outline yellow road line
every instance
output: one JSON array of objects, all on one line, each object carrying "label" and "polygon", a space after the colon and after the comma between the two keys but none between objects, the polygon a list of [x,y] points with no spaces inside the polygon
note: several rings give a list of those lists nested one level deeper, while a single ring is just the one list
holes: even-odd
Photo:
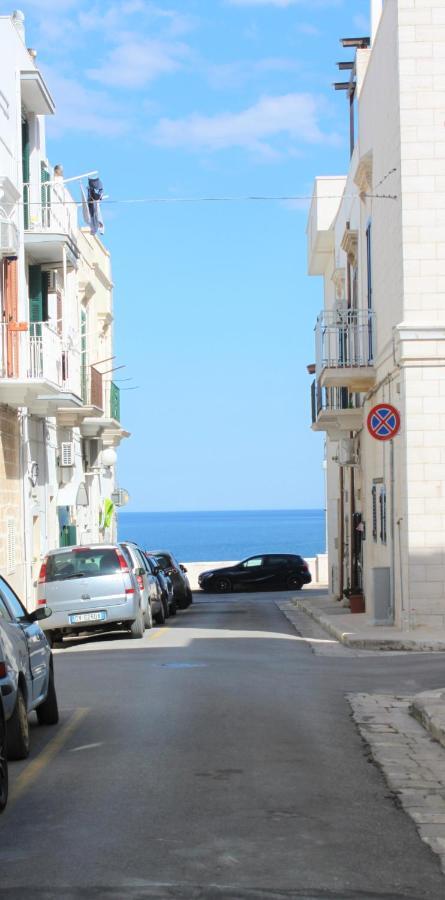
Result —
[{"label": "yellow road line", "polygon": [[48,744],[35,760],[32,761],[22,772],[18,777],[13,786],[9,796],[9,802],[13,803],[18,800],[37,778],[45,767],[51,762],[90,710],[87,708],[78,708],[70,719]]},{"label": "yellow road line", "polygon": [[148,638],[149,640],[153,640],[161,636],[169,630],[171,629],[168,626],[161,629],[153,630],[151,634],[150,634]]}]

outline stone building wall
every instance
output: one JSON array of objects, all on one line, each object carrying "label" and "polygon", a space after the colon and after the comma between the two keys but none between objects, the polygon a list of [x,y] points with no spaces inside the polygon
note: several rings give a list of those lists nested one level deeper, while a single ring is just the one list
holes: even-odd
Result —
[{"label": "stone building wall", "polygon": [[19,594],[23,594],[23,583],[24,577],[22,551],[23,544],[22,533],[22,510],[20,468],[20,431],[19,420],[17,411],[4,405],[0,405],[0,572],[11,584]]}]

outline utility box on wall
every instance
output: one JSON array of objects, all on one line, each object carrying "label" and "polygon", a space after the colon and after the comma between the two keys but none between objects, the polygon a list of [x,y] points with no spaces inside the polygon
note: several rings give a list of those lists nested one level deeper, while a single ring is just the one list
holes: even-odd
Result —
[{"label": "utility box on wall", "polygon": [[371,569],[372,587],[372,599],[370,612],[374,625],[385,625],[392,624],[393,620],[391,606],[391,580],[389,567],[374,567]]}]

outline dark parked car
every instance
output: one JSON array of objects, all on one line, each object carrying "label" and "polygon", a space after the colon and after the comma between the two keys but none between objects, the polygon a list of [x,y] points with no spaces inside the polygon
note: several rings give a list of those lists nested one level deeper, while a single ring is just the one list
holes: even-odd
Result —
[{"label": "dark parked car", "polygon": [[193,602],[193,598],[188,579],[186,574],[187,570],[182,564],[178,563],[170,552],[158,550],[160,551],[149,551],[148,555],[155,560],[157,564],[167,576],[171,578],[173,586],[174,598],[179,609],[185,609]]},{"label": "dark parked car", "polygon": [[6,664],[6,681],[0,680],[1,690],[7,726],[7,739],[8,759],[24,759],[28,756],[30,739],[28,713],[35,710],[40,725],[56,725],[59,717],[55,686],[52,654],[46,637],[38,623],[51,615],[51,610],[48,606],[38,608],[32,612],[27,611],[11,587],[4,578],[0,576],[0,630],[1,658]]},{"label": "dark parked car", "polygon": [[[7,803],[8,793],[8,766],[7,757],[6,734],[6,719],[3,704],[3,700],[0,692],[0,814],[5,808]],[[5,663],[0,661],[0,678],[2,675],[2,666],[6,675],[6,668]]]},{"label": "dark parked car", "polygon": [[290,554],[264,554],[248,558],[233,566],[213,570],[201,573],[198,580],[202,591],[225,593],[234,590],[300,590],[304,584],[310,583],[312,579],[307,564],[301,556]]},{"label": "dark parked car", "polygon": [[145,559],[152,573],[157,579],[162,595],[162,599],[165,609],[165,616],[167,617],[176,615],[177,610],[177,606],[174,594],[173,584],[171,578],[163,571],[154,558],[144,551],[142,551]]}]

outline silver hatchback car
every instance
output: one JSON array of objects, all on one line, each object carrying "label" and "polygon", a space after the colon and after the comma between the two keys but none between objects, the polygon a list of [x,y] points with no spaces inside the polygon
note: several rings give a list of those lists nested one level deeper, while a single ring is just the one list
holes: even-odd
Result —
[{"label": "silver hatchback car", "polygon": [[134,638],[142,638],[145,630],[143,600],[137,581],[119,545],[76,546],[56,549],[49,552],[42,564],[38,585],[37,606],[49,605],[52,613],[42,624],[49,639],[60,643],[64,635],[71,635],[93,629],[101,631],[126,627]]}]

